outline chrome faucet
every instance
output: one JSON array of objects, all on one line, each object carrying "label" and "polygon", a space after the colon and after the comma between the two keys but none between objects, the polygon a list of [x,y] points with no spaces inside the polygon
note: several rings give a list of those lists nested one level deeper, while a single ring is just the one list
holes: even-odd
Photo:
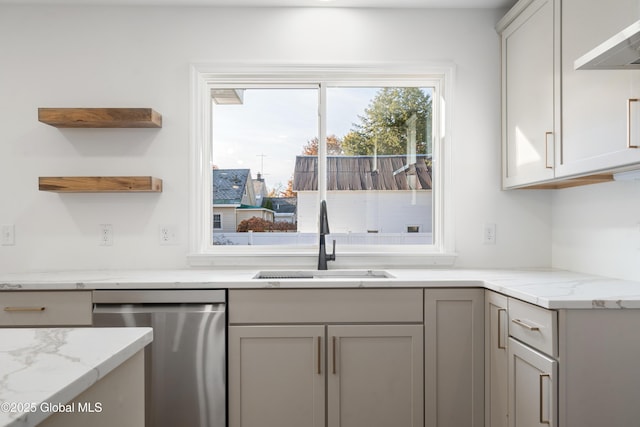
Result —
[{"label": "chrome faucet", "polygon": [[327,270],[327,261],[335,261],[335,246],[336,242],[337,241],[333,240],[333,250],[332,254],[326,254],[326,248],[325,235],[330,234],[327,214],[326,201],[322,199],[320,207],[320,220],[319,233],[320,237],[319,244],[318,270]]}]

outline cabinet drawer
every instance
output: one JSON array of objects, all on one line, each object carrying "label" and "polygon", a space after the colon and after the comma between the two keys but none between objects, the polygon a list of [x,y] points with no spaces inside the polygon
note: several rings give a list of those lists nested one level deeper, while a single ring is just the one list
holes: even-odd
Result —
[{"label": "cabinet drawer", "polygon": [[508,305],[509,331],[509,335],[545,353],[554,357],[558,357],[557,316],[557,312],[539,307],[509,297]]},{"label": "cabinet drawer", "polygon": [[92,300],[90,291],[2,291],[0,295],[0,327],[31,326],[52,326],[91,325]]},{"label": "cabinet drawer", "polygon": [[259,324],[290,323],[374,322],[378,323],[401,322],[423,323],[423,289],[266,289],[264,290],[229,290],[229,323]]}]

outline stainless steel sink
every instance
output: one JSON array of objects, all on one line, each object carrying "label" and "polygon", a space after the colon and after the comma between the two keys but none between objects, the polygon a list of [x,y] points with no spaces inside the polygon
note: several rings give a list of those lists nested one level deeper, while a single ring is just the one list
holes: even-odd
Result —
[{"label": "stainless steel sink", "polygon": [[273,271],[259,271],[252,279],[277,279],[279,280],[290,279],[370,279],[393,278],[394,276],[383,270],[277,270]]}]

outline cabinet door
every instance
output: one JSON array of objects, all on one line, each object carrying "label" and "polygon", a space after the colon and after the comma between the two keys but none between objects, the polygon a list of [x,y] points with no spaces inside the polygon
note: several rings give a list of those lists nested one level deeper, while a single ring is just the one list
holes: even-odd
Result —
[{"label": "cabinet door", "polygon": [[485,299],[485,413],[487,427],[507,427],[508,421],[508,359],[507,346],[508,340],[507,311],[508,297],[486,290]]},{"label": "cabinet door", "polygon": [[557,94],[559,71],[559,41],[556,30],[556,6],[554,0],[535,0],[502,32],[503,112],[503,187],[508,188],[551,179],[554,175],[553,145],[559,143],[559,98]]},{"label": "cabinet door", "polygon": [[328,375],[327,379],[328,395],[328,405],[327,410],[329,427],[423,427],[423,325],[337,325],[328,327]]},{"label": "cabinet door", "polygon": [[237,427],[325,427],[325,405],[324,326],[229,326],[229,426]]},{"label": "cabinet door", "polygon": [[509,358],[509,427],[527,427],[542,426],[553,427],[557,426],[557,392],[558,388],[557,375],[557,362],[512,338],[509,338],[508,350]]},{"label": "cabinet door", "polygon": [[430,427],[454,426],[459,427],[484,427],[484,289],[425,289],[425,296],[425,426]]},{"label": "cabinet door", "polygon": [[[627,99],[640,97],[640,71],[618,70],[574,70],[574,61],[640,18],[640,7],[637,0],[562,0],[562,99],[563,137],[556,175],[565,176],[640,162],[640,148],[627,148],[627,128],[632,127],[632,145],[640,146],[639,119],[637,115],[627,124]],[[635,102],[633,111],[639,109]]]}]

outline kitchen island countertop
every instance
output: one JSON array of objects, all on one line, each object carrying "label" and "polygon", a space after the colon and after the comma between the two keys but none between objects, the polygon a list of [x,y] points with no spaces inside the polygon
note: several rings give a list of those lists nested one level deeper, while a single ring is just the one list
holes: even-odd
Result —
[{"label": "kitchen island countertop", "polygon": [[465,269],[387,269],[392,278],[333,278],[311,279],[253,279],[258,270],[185,269],[181,270],[128,270],[66,271],[31,273],[10,273],[0,274],[0,290],[152,289],[249,289],[272,288],[353,288],[388,287],[392,288],[413,287],[481,287],[499,292],[546,308],[557,309],[604,309],[640,308],[640,282],[603,277],[561,270],[537,269],[533,270]]},{"label": "kitchen island countertop", "polygon": [[6,329],[0,328],[0,427],[28,427],[37,425],[49,416],[61,411],[62,407],[130,358],[152,341],[152,328],[24,328]]}]

